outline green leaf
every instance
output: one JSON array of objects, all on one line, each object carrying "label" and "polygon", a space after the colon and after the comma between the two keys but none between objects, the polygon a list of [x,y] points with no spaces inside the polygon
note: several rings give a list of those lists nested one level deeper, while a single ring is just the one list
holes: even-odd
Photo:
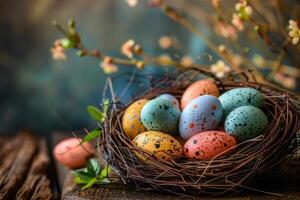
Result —
[{"label": "green leaf", "polygon": [[75,20],[73,19],[69,19],[68,24],[69,28],[75,29]]},{"label": "green leaf", "polygon": [[77,184],[84,185],[82,188],[83,190],[88,188],[95,184],[105,184],[110,183],[110,180],[108,178],[109,172],[110,174],[111,169],[108,165],[101,169],[101,167],[97,159],[90,159],[86,167],[81,169],[75,170],[72,171],[72,175],[74,176],[74,182]]},{"label": "green leaf", "polygon": [[106,184],[110,183],[110,180],[108,178],[104,178],[100,180],[97,180],[96,184]]},{"label": "green leaf", "polygon": [[76,181],[76,178],[79,182],[79,180],[84,182],[88,182],[93,176],[87,172],[86,172],[83,170],[74,170],[73,169],[72,174],[75,178]]},{"label": "green leaf", "polygon": [[101,180],[105,178],[108,178],[109,173],[111,172],[111,168],[107,165],[101,170],[99,178]]},{"label": "green leaf", "polygon": [[67,38],[64,38],[60,40],[61,44],[63,48],[73,48],[75,45],[73,41]]},{"label": "green leaf", "polygon": [[100,165],[96,159],[90,159],[88,163],[87,169],[88,173],[92,174],[94,177],[97,177],[100,172],[101,167],[100,166]]},{"label": "green leaf", "polygon": [[93,106],[89,106],[88,105],[87,110],[91,117],[97,121],[97,122],[101,122],[101,124],[104,120],[106,116],[103,112],[100,111],[97,107]]},{"label": "green leaf", "polygon": [[94,138],[99,137],[102,133],[102,131],[96,129],[94,130],[93,130],[86,135],[83,139],[81,143],[88,142],[94,139]]},{"label": "green leaf", "polygon": [[91,178],[93,179],[89,179],[91,180],[83,187],[80,189],[84,190],[91,187],[93,185],[97,182],[97,179],[95,178]]},{"label": "green leaf", "polygon": [[74,177],[74,183],[79,184],[87,184],[90,179],[84,180],[86,179],[82,179],[78,177]]},{"label": "green leaf", "polygon": [[76,53],[76,54],[78,57],[82,57],[87,55],[86,52],[87,51],[82,50],[78,50]]}]

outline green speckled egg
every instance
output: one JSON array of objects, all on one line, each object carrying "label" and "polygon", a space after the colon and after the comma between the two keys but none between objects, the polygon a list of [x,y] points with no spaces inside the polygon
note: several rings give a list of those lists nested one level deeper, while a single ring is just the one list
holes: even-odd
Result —
[{"label": "green speckled egg", "polygon": [[261,134],[264,130],[268,124],[268,119],[264,112],[258,108],[251,106],[242,106],[235,109],[231,112],[230,112],[225,121],[224,127],[226,132],[236,137],[239,142],[245,141],[255,137]]},{"label": "green speckled egg", "polygon": [[253,88],[236,88],[223,93],[219,98],[220,102],[221,102],[223,109],[223,116],[227,116],[232,110],[241,106],[253,106],[258,108],[262,108],[264,104],[264,96],[257,90]]},{"label": "green speckled egg", "polygon": [[158,98],[156,98],[146,103],[142,109],[141,114],[141,120],[143,124],[146,128],[148,130],[155,131],[159,131],[173,135],[175,135],[178,131],[178,124],[180,113],[179,109],[169,101],[164,99]]}]

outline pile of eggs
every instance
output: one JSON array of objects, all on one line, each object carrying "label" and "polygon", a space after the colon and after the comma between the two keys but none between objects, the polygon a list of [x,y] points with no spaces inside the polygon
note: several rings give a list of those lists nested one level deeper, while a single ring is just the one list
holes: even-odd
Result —
[{"label": "pile of eggs", "polygon": [[[160,160],[170,160],[184,156],[187,158],[202,160],[210,160],[217,156],[226,154],[232,152],[238,144],[256,137],[262,133],[268,124],[268,119],[266,115],[262,110],[264,103],[264,96],[257,90],[253,88],[236,88],[228,91],[220,95],[218,88],[213,80],[200,80],[190,85],[184,92],[179,102],[177,98],[170,94],[162,94],[153,99],[141,99],[134,102],[123,112],[122,125],[125,134],[129,136],[136,147]],[[147,160],[144,154],[136,153],[137,157],[143,160]]]}]

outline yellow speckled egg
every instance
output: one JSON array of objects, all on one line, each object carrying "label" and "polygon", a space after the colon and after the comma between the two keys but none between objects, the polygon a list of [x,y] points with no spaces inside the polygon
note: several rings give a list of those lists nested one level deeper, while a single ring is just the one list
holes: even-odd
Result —
[{"label": "yellow speckled egg", "polygon": [[[133,143],[138,147],[144,151],[150,154],[155,156],[157,159],[162,160],[167,160],[165,161],[171,160],[176,157],[182,156],[182,147],[180,143],[173,137],[167,134],[161,132],[155,131],[148,131],[138,135],[134,138]],[[136,153],[137,156],[143,160],[148,160],[144,156],[139,153]]]},{"label": "yellow speckled egg", "polygon": [[126,134],[132,139],[138,134],[143,132],[146,131],[146,130],[140,119],[141,111],[143,107],[148,101],[147,99],[140,99],[140,100],[133,102],[125,111],[123,115],[122,122],[122,126],[125,133]]},{"label": "yellow speckled egg", "polygon": [[181,108],[184,109],[189,102],[198,97],[202,95],[212,95],[218,97],[219,95],[219,91],[217,86],[214,81],[209,79],[204,79],[206,80],[200,80],[195,82],[188,87],[184,92],[181,98]]}]

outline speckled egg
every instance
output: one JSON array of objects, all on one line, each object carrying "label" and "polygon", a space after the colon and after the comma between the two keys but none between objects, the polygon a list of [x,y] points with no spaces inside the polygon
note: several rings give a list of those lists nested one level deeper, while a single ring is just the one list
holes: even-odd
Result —
[{"label": "speckled egg", "polygon": [[246,105],[262,108],[264,104],[264,97],[261,92],[253,88],[235,88],[224,93],[218,98],[221,102],[223,109],[223,117],[227,116],[231,111],[238,107],[243,106],[248,106]]},{"label": "speckled egg", "polygon": [[[161,132],[155,131],[148,131],[138,135],[134,138],[133,143],[138,147],[152,156],[153,154],[157,159],[166,160],[170,160],[176,157],[182,156],[182,147],[178,141],[173,137],[167,134]],[[143,160],[147,160],[147,159],[144,155],[144,154],[136,152],[136,155]]]},{"label": "speckled egg", "polygon": [[92,145],[88,142],[83,142],[85,143],[81,144],[82,139],[78,138],[69,138],[64,140],[63,140],[56,145],[53,151],[53,154],[57,161],[58,161],[65,166],[71,169],[75,169],[82,168],[85,166],[87,161],[94,155],[95,151],[95,150]]},{"label": "speckled egg", "polygon": [[143,106],[141,113],[141,120],[143,124],[146,128],[147,130],[158,131],[159,131],[173,135],[174,135],[179,132],[178,131],[178,124],[180,113],[180,111],[169,101],[164,99],[158,98],[157,98],[150,101]]},{"label": "speckled egg", "polygon": [[219,95],[219,91],[217,86],[213,80],[208,79],[206,80],[200,80],[190,85],[185,91],[182,96],[181,101],[181,108],[184,109],[189,102],[198,97],[202,95],[212,95],[218,97]]},{"label": "speckled egg", "polygon": [[179,122],[179,129],[180,135],[185,141],[194,135],[207,130],[213,130],[217,128],[222,118],[222,107],[220,102],[217,97],[210,95],[203,95],[191,101],[185,108],[182,112]]},{"label": "speckled egg", "polygon": [[187,158],[192,158],[202,160],[209,160],[219,155],[224,155],[230,152],[237,144],[236,139],[225,132],[221,131],[207,131],[195,135],[188,140],[185,144],[183,149],[184,153]]},{"label": "speckled egg", "polygon": [[226,118],[224,126],[227,133],[232,134],[240,142],[253,138],[261,134],[268,124],[268,119],[264,112],[258,108],[251,106],[243,106],[235,109],[231,112],[229,114]]},{"label": "speckled egg", "polygon": [[125,133],[126,134],[132,139],[138,134],[143,132],[147,130],[146,129],[143,124],[142,124],[140,119],[141,113],[141,111],[143,107],[149,100],[145,99],[141,99],[141,100],[136,101],[129,106],[125,111],[122,118],[122,126]]},{"label": "speckled egg", "polygon": [[180,109],[179,101],[178,100],[174,95],[168,94],[162,94],[157,97],[157,98],[161,98],[169,101],[175,106],[179,109]]}]

